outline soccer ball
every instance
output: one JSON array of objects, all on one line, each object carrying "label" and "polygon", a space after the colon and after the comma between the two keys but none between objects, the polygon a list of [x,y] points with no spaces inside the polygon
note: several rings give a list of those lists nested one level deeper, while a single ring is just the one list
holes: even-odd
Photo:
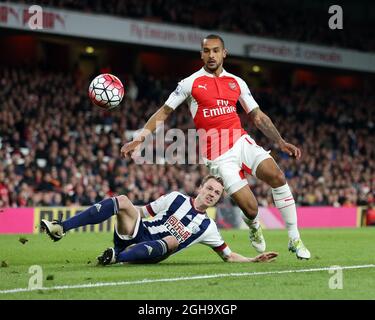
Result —
[{"label": "soccer ball", "polygon": [[111,74],[100,74],[91,81],[89,88],[89,96],[92,102],[96,105],[105,109],[109,110],[118,106],[122,100],[124,95],[124,89],[123,85],[119,79],[115,76]]}]

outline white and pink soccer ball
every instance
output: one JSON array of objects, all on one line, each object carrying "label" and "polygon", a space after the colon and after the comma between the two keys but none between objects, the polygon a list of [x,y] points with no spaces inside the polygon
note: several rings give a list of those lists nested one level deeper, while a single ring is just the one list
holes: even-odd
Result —
[{"label": "white and pink soccer ball", "polygon": [[89,88],[89,96],[92,102],[96,105],[102,108],[109,110],[118,106],[122,100],[124,96],[125,91],[123,85],[119,79],[115,76],[111,74],[100,74],[91,81]]}]

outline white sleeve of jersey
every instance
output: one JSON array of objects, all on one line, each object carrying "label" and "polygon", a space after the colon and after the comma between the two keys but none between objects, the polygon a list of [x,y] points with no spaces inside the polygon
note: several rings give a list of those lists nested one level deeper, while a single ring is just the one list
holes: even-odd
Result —
[{"label": "white sleeve of jersey", "polygon": [[144,213],[145,217],[152,216],[152,217],[166,210],[171,204],[174,200],[179,194],[178,192],[171,192],[171,193],[164,195],[160,197],[156,200],[146,205],[143,213]]},{"label": "white sleeve of jersey", "polygon": [[239,99],[241,105],[247,114],[254,110],[254,109],[259,107],[259,106],[253,97],[248,86],[245,81],[238,77],[236,78],[239,84],[241,92]]},{"label": "white sleeve of jersey", "polygon": [[207,230],[206,230],[204,238],[199,242],[201,243],[210,246],[222,259],[226,259],[231,253],[232,252],[228,245],[226,244],[221,235],[214,220],[210,219],[212,221],[211,222]]},{"label": "white sleeve of jersey", "polygon": [[190,97],[192,89],[193,82],[193,78],[189,77],[179,82],[176,88],[170,95],[165,104],[173,109],[175,109],[180,105],[188,98]]}]

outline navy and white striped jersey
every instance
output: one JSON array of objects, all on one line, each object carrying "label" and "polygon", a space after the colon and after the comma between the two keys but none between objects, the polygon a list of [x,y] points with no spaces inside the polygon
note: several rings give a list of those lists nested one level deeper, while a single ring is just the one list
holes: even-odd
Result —
[{"label": "navy and white striped jersey", "polygon": [[145,216],[151,216],[151,219],[143,220],[143,225],[147,228],[151,235],[155,235],[155,237],[160,239],[171,235],[175,237],[179,243],[176,253],[177,252],[194,244],[199,243],[207,245],[217,252],[223,259],[231,254],[231,249],[227,246],[218,230],[217,226],[214,220],[208,217],[207,212],[202,212],[195,209],[193,203],[193,199],[179,192],[172,192],[147,205],[144,211]]}]

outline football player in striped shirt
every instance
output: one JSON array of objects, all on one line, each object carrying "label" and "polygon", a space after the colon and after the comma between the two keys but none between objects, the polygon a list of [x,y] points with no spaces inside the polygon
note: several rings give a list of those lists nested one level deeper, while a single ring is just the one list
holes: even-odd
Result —
[{"label": "football player in striped shirt", "polygon": [[232,251],[223,239],[214,220],[209,217],[206,212],[207,208],[215,206],[222,196],[224,189],[222,179],[211,175],[204,178],[195,199],[178,192],[172,192],[143,207],[135,207],[125,195],[122,195],[106,199],[94,205],[77,215],[61,222],[55,220],[51,222],[43,219],[40,225],[55,242],[62,239],[69,230],[90,224],[97,224],[109,219],[112,215],[116,215],[117,221],[114,233],[114,247],[106,249],[98,258],[98,263],[104,265],[116,263],[155,263],[165,259],[171,255],[198,243],[204,244],[212,248],[226,262],[264,262],[273,261],[277,256],[277,252],[269,252],[263,253],[253,258],[243,256]]}]

